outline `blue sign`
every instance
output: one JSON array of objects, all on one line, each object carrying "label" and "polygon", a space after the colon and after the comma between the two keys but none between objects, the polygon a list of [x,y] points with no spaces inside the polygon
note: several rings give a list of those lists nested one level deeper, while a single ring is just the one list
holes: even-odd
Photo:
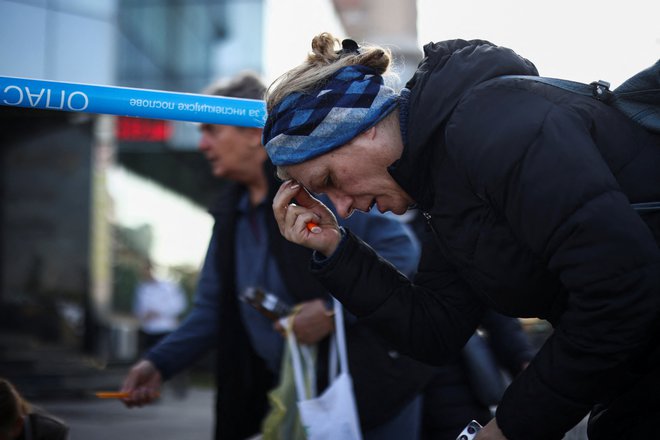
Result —
[{"label": "blue sign", "polygon": [[264,101],[257,100],[132,88],[93,85],[0,76],[0,105],[51,110],[115,115],[157,119],[177,120],[204,123],[250,127],[263,127],[267,115]]}]

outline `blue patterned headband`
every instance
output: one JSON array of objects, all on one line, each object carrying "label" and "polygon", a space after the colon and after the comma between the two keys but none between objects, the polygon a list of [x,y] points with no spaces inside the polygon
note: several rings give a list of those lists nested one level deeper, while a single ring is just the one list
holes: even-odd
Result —
[{"label": "blue patterned headband", "polygon": [[375,125],[393,110],[397,104],[398,96],[394,90],[383,85],[383,77],[370,67],[357,65],[351,65],[340,69],[331,76],[323,86],[310,93],[294,92],[287,96],[270,111],[263,132],[263,143],[272,162],[277,166],[297,164],[321,155],[343,145],[361,133]]}]

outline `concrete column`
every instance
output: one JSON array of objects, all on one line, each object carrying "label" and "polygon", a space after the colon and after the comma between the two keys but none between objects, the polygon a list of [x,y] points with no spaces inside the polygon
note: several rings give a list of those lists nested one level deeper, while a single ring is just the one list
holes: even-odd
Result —
[{"label": "concrete column", "polygon": [[399,86],[403,86],[412,75],[422,57],[422,53],[417,41],[417,11],[416,0],[335,0],[333,1],[347,33],[346,37],[350,37],[359,42],[362,41],[386,46],[391,49],[395,58],[395,70],[400,78]]}]

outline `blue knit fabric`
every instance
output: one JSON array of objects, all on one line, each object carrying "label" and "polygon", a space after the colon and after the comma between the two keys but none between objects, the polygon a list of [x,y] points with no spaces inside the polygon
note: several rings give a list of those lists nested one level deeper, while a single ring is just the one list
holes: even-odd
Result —
[{"label": "blue knit fabric", "polygon": [[398,100],[397,92],[383,84],[383,78],[374,69],[364,66],[354,65],[341,68],[327,80],[325,84],[315,91],[306,93],[296,92],[292,93],[282,100],[269,112],[263,133],[263,143],[272,162],[276,165],[290,165],[304,162],[341,146],[380,121],[395,108]]}]

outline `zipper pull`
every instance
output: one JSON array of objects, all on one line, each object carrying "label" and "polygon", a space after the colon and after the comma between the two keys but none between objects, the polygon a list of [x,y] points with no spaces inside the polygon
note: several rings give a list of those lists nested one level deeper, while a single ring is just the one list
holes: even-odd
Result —
[{"label": "zipper pull", "polygon": [[436,240],[437,241],[439,240],[439,236],[431,220],[432,220],[432,216],[428,212],[422,211],[422,214],[425,219],[427,223],[427,224]]}]

